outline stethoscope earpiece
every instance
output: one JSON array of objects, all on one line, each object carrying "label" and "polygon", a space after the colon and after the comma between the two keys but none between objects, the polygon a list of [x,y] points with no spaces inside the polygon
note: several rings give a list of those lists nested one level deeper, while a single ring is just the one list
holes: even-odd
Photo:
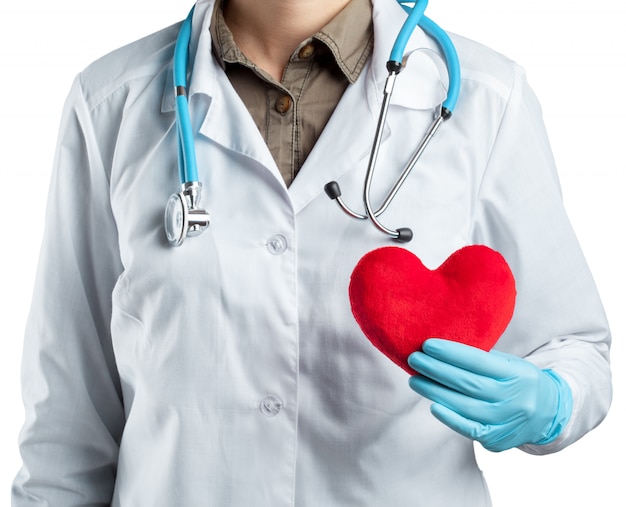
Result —
[{"label": "stethoscope earpiece", "polygon": [[[335,181],[331,181],[324,186],[324,190],[330,199],[335,200],[342,210],[351,217],[362,220],[366,220],[370,217],[355,212],[348,207],[341,198],[342,193],[339,184]],[[413,237],[413,231],[409,228],[400,228],[394,231],[386,231],[394,240],[403,243],[411,241]],[[374,213],[374,217],[378,217],[386,208],[386,204],[382,207]]]},{"label": "stethoscope earpiece", "polygon": [[411,229],[409,228],[400,228],[396,230],[398,236],[394,238],[397,241],[401,243],[406,243],[411,241],[413,237],[413,233]]}]

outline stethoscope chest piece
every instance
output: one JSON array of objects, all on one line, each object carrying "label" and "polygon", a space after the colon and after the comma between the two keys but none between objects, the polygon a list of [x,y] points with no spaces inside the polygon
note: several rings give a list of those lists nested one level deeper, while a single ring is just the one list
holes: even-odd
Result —
[{"label": "stethoscope chest piece", "polygon": [[166,204],[164,220],[165,230],[168,241],[172,246],[181,246],[187,236],[192,237],[200,234],[210,225],[210,216],[208,212],[199,208],[199,204],[201,193],[201,184],[197,182],[193,182],[184,184],[182,191],[171,195]]}]

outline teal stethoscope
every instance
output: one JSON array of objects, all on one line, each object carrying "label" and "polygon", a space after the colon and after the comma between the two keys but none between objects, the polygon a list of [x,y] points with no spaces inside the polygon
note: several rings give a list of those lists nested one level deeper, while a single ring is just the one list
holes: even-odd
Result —
[{"label": "teal stethoscope", "polygon": [[[457,103],[460,85],[460,67],[455,48],[447,34],[424,14],[428,0],[418,0],[414,2],[398,1],[409,14],[396,39],[387,66],[388,73],[377,126],[368,164],[364,185],[363,198],[365,213],[358,213],[349,208],[341,198],[341,191],[337,182],[330,182],[324,188],[328,196],[336,201],[342,210],[351,217],[362,220],[370,220],[377,229],[399,242],[409,242],[413,235],[409,228],[390,229],[381,223],[378,217],[385,211],[414,167],[428,144],[444,121],[450,117]],[[408,41],[417,26],[437,42],[444,56],[448,70],[449,82],[447,98],[438,109],[432,122],[401,174],[378,209],[374,210],[370,197],[372,180],[390,101],[396,78],[403,67],[404,52]],[[169,197],[165,212],[165,229],[168,241],[173,246],[180,246],[187,236],[197,236],[209,226],[210,216],[206,211],[200,208],[201,184],[198,179],[194,140],[188,108],[187,88],[188,49],[191,36],[191,24],[194,8],[183,23],[179,32],[174,53],[173,70],[176,101],[176,120],[178,136],[178,160],[181,191]]]}]

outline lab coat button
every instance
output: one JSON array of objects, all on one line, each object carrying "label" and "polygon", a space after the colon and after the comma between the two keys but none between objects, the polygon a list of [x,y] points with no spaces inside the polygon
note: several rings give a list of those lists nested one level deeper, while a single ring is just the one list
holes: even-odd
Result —
[{"label": "lab coat button", "polygon": [[269,395],[262,399],[259,405],[259,408],[262,414],[268,417],[273,417],[279,414],[282,409],[283,405],[283,401],[278,397],[273,395]]},{"label": "lab coat button", "polygon": [[276,234],[269,238],[266,244],[268,250],[271,254],[275,255],[279,255],[283,253],[287,250],[287,240],[284,236],[280,234]]}]

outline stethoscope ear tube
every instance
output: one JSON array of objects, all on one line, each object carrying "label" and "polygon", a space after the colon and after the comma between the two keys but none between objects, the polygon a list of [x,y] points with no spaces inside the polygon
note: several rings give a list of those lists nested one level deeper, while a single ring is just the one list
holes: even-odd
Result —
[{"label": "stethoscope ear tube", "polygon": [[[378,218],[388,207],[443,122],[450,118],[457,102],[460,89],[460,67],[457,54],[453,44],[447,34],[435,23],[424,15],[428,0],[416,0],[412,8],[399,0],[398,2],[409,14],[403,25],[393,46],[387,68],[389,73],[386,82],[374,140],[371,151],[364,184],[363,195],[365,214],[356,212],[346,205],[341,198],[341,189],[336,181],[329,182],[324,188],[328,196],[335,201],[346,214],[355,219],[364,220],[369,219],[376,228],[399,242],[409,242],[414,235],[409,228],[391,229],[382,224]],[[438,44],[444,56],[448,71],[449,83],[447,96],[414,153],[379,208],[375,212],[371,203],[371,185],[387,113],[396,78],[403,66],[403,56],[409,39],[417,26],[421,27],[427,35],[431,36]]]}]

